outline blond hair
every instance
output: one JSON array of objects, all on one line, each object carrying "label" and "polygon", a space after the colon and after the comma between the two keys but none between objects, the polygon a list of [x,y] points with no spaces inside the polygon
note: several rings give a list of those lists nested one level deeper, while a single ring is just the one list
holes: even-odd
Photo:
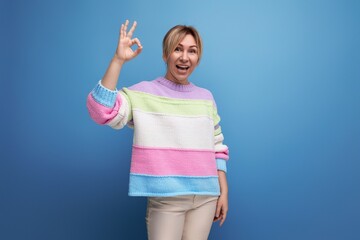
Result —
[{"label": "blond hair", "polygon": [[163,56],[165,59],[169,59],[168,58],[178,45],[185,37],[186,35],[190,35],[194,37],[198,50],[198,62],[200,61],[202,54],[202,41],[200,35],[197,30],[193,27],[192,26],[180,25],[176,25],[168,31],[164,37],[162,45],[163,47]]}]

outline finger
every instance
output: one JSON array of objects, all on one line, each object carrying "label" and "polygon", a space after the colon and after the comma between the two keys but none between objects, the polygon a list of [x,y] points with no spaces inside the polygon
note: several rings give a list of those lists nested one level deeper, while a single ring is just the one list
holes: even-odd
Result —
[{"label": "finger", "polygon": [[135,42],[138,47],[135,51],[134,53],[135,55],[136,56],[141,53],[143,47],[142,46],[139,40],[137,39],[132,40]]},{"label": "finger", "polygon": [[221,205],[217,205],[215,217],[218,218],[219,218],[221,210]]},{"label": "finger", "polygon": [[124,24],[122,24],[120,30],[120,38],[124,38],[124,30],[123,32],[124,28]]},{"label": "finger", "polygon": [[137,48],[134,52],[134,57],[135,57],[141,53],[142,49],[143,48]]},{"label": "finger", "polygon": [[137,24],[137,23],[135,20],[132,26],[127,35],[129,38],[132,38],[133,33],[136,28]]},{"label": "finger", "polygon": [[224,221],[223,217],[220,221],[219,226],[221,227],[223,225]]},{"label": "finger", "polygon": [[132,47],[135,43],[139,48],[142,48],[142,46],[139,39],[137,38],[135,38],[131,40],[131,45]]},{"label": "finger", "polygon": [[222,226],[226,219],[226,214],[225,212],[222,216],[220,223],[220,226]]},{"label": "finger", "polygon": [[135,53],[137,56],[140,52],[141,54],[142,48],[143,47],[136,49]]},{"label": "finger", "polygon": [[124,28],[124,33],[126,37],[126,33],[129,22],[129,20],[126,20]]}]

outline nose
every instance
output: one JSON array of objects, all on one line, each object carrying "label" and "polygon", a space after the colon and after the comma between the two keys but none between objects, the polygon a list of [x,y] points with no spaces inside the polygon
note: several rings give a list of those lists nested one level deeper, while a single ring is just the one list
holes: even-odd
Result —
[{"label": "nose", "polygon": [[187,51],[183,51],[180,57],[180,60],[185,62],[188,61],[188,56]]}]

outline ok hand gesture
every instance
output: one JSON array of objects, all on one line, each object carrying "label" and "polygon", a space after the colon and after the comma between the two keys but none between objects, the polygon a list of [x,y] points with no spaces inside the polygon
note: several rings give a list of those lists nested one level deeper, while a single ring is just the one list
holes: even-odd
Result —
[{"label": "ok hand gesture", "polygon": [[[123,23],[121,26],[119,40],[115,55],[116,58],[122,63],[124,63],[136,57],[142,50],[142,46],[138,38],[136,38],[132,39],[132,36],[136,27],[137,23],[135,20],[130,30],[127,33],[127,29],[129,22],[127,19],[124,25]],[[131,47],[132,46],[136,44],[138,48],[134,51]]]}]

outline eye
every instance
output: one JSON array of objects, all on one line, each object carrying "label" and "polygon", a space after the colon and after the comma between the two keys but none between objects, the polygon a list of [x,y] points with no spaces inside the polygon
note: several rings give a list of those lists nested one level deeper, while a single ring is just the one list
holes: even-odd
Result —
[{"label": "eye", "polygon": [[176,52],[180,52],[181,50],[181,48],[180,47],[176,47],[174,51]]},{"label": "eye", "polygon": [[197,50],[195,49],[191,49],[190,48],[189,53],[193,54],[197,54]]}]

